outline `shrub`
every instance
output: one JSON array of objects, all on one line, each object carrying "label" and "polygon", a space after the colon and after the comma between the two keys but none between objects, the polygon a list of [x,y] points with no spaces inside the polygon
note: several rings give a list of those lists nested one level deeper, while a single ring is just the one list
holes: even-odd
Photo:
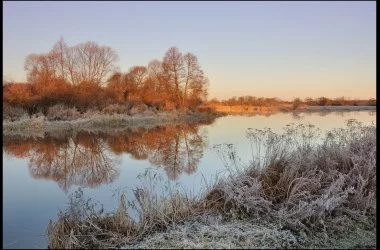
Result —
[{"label": "shrub", "polygon": [[376,99],[372,98],[370,99],[369,100],[368,105],[371,106],[376,106]]},{"label": "shrub", "polygon": [[49,121],[56,120],[68,121],[76,119],[80,117],[81,117],[81,115],[75,107],[73,108],[68,108],[61,104],[59,104],[48,108],[47,115],[47,117]]},{"label": "shrub", "polygon": [[129,112],[130,115],[134,115],[143,113],[144,112],[149,109],[148,108],[147,105],[146,105],[143,103],[138,103],[134,105],[133,105]]},{"label": "shrub", "polygon": [[327,98],[325,97],[322,97],[318,98],[317,102],[319,106],[325,106],[329,104],[330,102],[331,101]]},{"label": "shrub", "polygon": [[[297,231],[304,230],[308,232],[322,230],[343,231],[335,222],[343,219],[347,216],[354,221],[359,221],[365,218],[373,218],[376,214],[376,128],[372,126],[365,127],[353,120],[348,120],[347,129],[333,130],[327,133],[322,143],[318,144],[314,141],[317,137],[318,131],[312,126],[288,127],[283,135],[279,135],[267,130],[248,131],[247,136],[255,146],[258,153],[253,157],[251,166],[241,171],[233,172],[229,179],[220,181],[205,199],[213,206],[227,213],[235,212],[250,216],[257,216],[261,214],[269,214],[274,218],[279,219],[290,228]],[[239,166],[238,158],[233,147],[227,147],[222,155],[228,168]]]},{"label": "shrub", "polygon": [[14,121],[29,117],[27,111],[22,108],[18,107],[13,107],[9,105],[5,104],[3,104],[3,120],[7,120]]},{"label": "shrub", "polygon": [[111,104],[102,109],[102,112],[106,114],[127,114],[127,112],[131,109],[130,104]]},{"label": "shrub", "polygon": [[342,106],[342,103],[338,101],[333,101],[332,104],[332,106]]},{"label": "shrub", "polygon": [[295,100],[294,98],[293,104],[293,108],[294,110],[298,108],[302,103],[303,102],[299,99],[301,98],[296,98]]},{"label": "shrub", "polygon": [[205,107],[200,106],[198,107],[197,107],[195,111],[202,112],[200,113],[212,114],[216,114],[216,111],[214,107],[210,107],[204,106]]},{"label": "shrub", "polygon": [[172,110],[176,109],[176,104],[173,102],[169,101],[165,101],[164,105],[162,106],[162,110],[165,111],[174,111]]}]

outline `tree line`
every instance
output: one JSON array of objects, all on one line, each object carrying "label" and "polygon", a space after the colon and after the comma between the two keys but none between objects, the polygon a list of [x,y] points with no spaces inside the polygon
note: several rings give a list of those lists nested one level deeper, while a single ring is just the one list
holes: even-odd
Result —
[{"label": "tree line", "polygon": [[343,97],[334,98],[332,99],[325,97],[314,98],[308,97],[302,100],[301,98],[296,98],[292,101],[285,101],[278,98],[268,98],[249,96],[243,96],[237,97],[235,96],[226,100],[219,100],[215,98],[209,101],[208,104],[213,105],[217,105],[234,106],[239,105],[264,106],[266,107],[271,106],[278,106],[282,104],[292,104],[296,106],[303,105],[301,104],[312,106],[361,106],[359,105],[368,106],[376,106],[376,99],[372,98],[367,100],[350,99]]},{"label": "tree line", "polygon": [[206,100],[208,91],[208,80],[204,73],[196,56],[192,53],[181,53],[177,47],[170,47],[161,60],[156,59],[149,62],[147,66],[133,66],[126,72],[118,71],[116,65],[119,56],[113,49],[107,46],[100,45],[95,42],[87,42],[72,46],[68,46],[62,37],[48,53],[30,54],[26,57],[24,67],[27,78],[27,83],[10,83],[3,85],[3,104],[24,108],[30,113],[41,111],[45,113],[48,108],[59,103],[69,107],[76,107],[79,111],[84,111],[89,108],[101,110],[111,104],[144,104],[159,110],[165,110],[195,108]]}]

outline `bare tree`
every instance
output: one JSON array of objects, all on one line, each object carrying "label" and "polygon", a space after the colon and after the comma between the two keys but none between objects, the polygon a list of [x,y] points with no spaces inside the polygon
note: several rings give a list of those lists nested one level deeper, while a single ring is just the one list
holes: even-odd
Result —
[{"label": "bare tree", "polygon": [[69,47],[65,52],[65,64],[64,64],[67,71],[67,78],[70,83],[74,85],[77,85],[79,80],[78,78],[77,67],[77,55],[76,51],[74,47]]},{"label": "bare tree", "polygon": [[101,46],[94,42],[87,42],[69,48],[62,37],[53,47],[53,48],[48,54],[31,54],[27,56],[24,67],[27,73],[28,80],[32,82],[41,82],[46,83],[55,79],[62,79],[74,85],[84,82],[100,85],[103,83],[111,71],[115,69],[114,63],[117,61],[118,57],[115,51],[107,46]]},{"label": "bare tree", "polygon": [[58,77],[64,80],[66,80],[67,76],[66,70],[67,66],[66,63],[67,59],[64,57],[66,56],[68,47],[63,38],[62,36],[59,41],[53,46],[53,48],[51,52],[52,53],[56,56],[57,61],[58,73],[59,71]]},{"label": "bare tree", "polygon": [[114,68],[114,64],[118,58],[117,54],[108,46],[100,46],[94,42],[88,42],[77,45],[75,48],[77,55],[77,71],[79,79],[79,82],[86,82],[93,83],[99,85],[103,83],[107,76]]},{"label": "bare tree", "polygon": [[147,76],[147,68],[144,66],[136,66],[131,68],[130,67],[128,74],[127,72],[126,78],[127,76],[129,81],[130,80],[136,88],[141,88]]},{"label": "bare tree", "polygon": [[195,80],[190,82],[190,83],[189,87],[190,91],[188,99],[189,99],[190,105],[197,105],[206,100],[208,93],[208,86],[209,82],[208,78],[204,77],[200,78],[198,78]]},{"label": "bare tree", "polygon": [[204,82],[204,75],[203,71],[202,71],[197,58],[194,54],[190,53],[186,53],[183,58],[184,58],[184,62],[186,74],[185,86],[184,88],[183,101],[182,99],[184,106],[186,103],[188,98],[187,94],[190,87],[193,94],[201,94],[202,91],[203,93],[203,87],[202,83]]},{"label": "bare tree", "polygon": [[180,102],[181,90],[181,84],[184,82],[185,72],[183,56],[176,47],[171,47],[166,53],[163,60],[163,65],[164,71],[170,84],[174,86],[175,89],[175,93],[177,104],[181,103]]},{"label": "bare tree", "polygon": [[170,86],[168,81],[164,72],[163,63],[156,59],[149,62],[147,70],[148,70],[148,75],[151,79],[153,82],[155,86],[154,87],[156,91],[164,91],[167,93],[171,92],[170,91]]},{"label": "bare tree", "polygon": [[27,80],[31,82],[37,83],[48,83],[56,78],[57,72],[57,56],[53,53],[46,54],[29,54],[26,58],[25,62],[24,67],[27,73]]}]

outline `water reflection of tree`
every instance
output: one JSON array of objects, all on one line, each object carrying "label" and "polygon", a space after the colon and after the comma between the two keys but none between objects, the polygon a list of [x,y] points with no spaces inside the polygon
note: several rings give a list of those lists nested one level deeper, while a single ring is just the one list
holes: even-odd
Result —
[{"label": "water reflection of tree", "polygon": [[298,121],[299,120],[303,119],[302,118],[301,114],[298,112],[292,112],[292,117],[293,119]]},{"label": "water reflection of tree", "polygon": [[195,172],[200,161],[203,156],[203,149],[205,145],[205,137],[202,137],[194,127],[188,126],[180,126],[173,129],[171,138],[170,136],[166,141],[160,141],[162,142],[156,150],[152,151],[151,157],[149,159],[152,164],[164,168],[170,179],[176,180],[182,172],[186,172],[187,174],[191,174]]},{"label": "water reflection of tree", "polygon": [[43,138],[4,137],[3,146],[5,152],[16,157],[28,159],[28,165],[31,176],[37,179],[45,179],[54,180],[66,192],[73,185],[85,187],[95,187],[101,184],[113,182],[119,174],[119,169],[115,167],[117,156],[123,153],[129,153],[134,160],[148,160],[152,165],[163,168],[171,180],[177,180],[182,173],[191,174],[195,172],[203,155],[203,150],[206,145],[207,137],[206,131],[201,129],[199,125],[184,125],[156,127],[150,130],[145,129],[127,130],[123,132],[110,132],[96,133],[80,132],[76,134],[56,135],[47,135]]},{"label": "water reflection of tree", "polygon": [[119,175],[119,171],[114,166],[115,161],[107,151],[107,144],[102,140],[87,133],[80,133],[74,136],[62,139],[48,136],[42,139],[36,140],[32,138],[21,139],[19,138],[8,139],[4,146],[5,151],[16,157],[27,156],[29,159],[28,165],[31,176],[37,179],[45,179],[54,180],[66,193],[72,185],[78,185],[84,187],[95,187],[103,183],[111,183]]},{"label": "water reflection of tree", "polygon": [[140,160],[148,159],[151,164],[158,167],[162,167],[166,172],[170,179],[175,180],[184,172],[190,174],[195,172],[203,155],[203,150],[206,145],[207,133],[201,133],[198,125],[179,125],[175,126],[163,126],[148,130],[142,130],[126,133],[123,135],[118,134],[114,136],[109,136],[107,140],[111,149],[116,153],[126,152],[131,154],[132,158]]}]

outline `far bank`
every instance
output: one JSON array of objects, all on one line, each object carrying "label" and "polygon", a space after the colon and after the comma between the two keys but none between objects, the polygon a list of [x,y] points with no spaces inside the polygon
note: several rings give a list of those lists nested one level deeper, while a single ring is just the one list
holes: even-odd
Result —
[{"label": "far bank", "polygon": [[93,131],[102,130],[110,130],[141,127],[147,128],[155,126],[170,124],[189,124],[209,121],[212,123],[216,118],[227,115],[271,115],[279,113],[294,113],[333,112],[362,111],[376,111],[376,106],[303,106],[293,110],[289,107],[280,106],[276,107],[263,107],[245,106],[241,105],[239,106],[218,106],[210,107],[204,106],[198,111],[192,111],[188,110],[164,112],[144,112],[132,114],[122,113],[114,113],[110,114],[98,112],[87,112],[83,114],[74,114],[69,110],[59,111],[51,115],[45,116],[41,113],[30,116],[24,114],[20,117],[13,119],[7,118],[3,116],[3,134],[7,135],[18,134],[30,134],[30,135],[48,132],[67,130],[79,131],[80,130],[89,130]]}]

